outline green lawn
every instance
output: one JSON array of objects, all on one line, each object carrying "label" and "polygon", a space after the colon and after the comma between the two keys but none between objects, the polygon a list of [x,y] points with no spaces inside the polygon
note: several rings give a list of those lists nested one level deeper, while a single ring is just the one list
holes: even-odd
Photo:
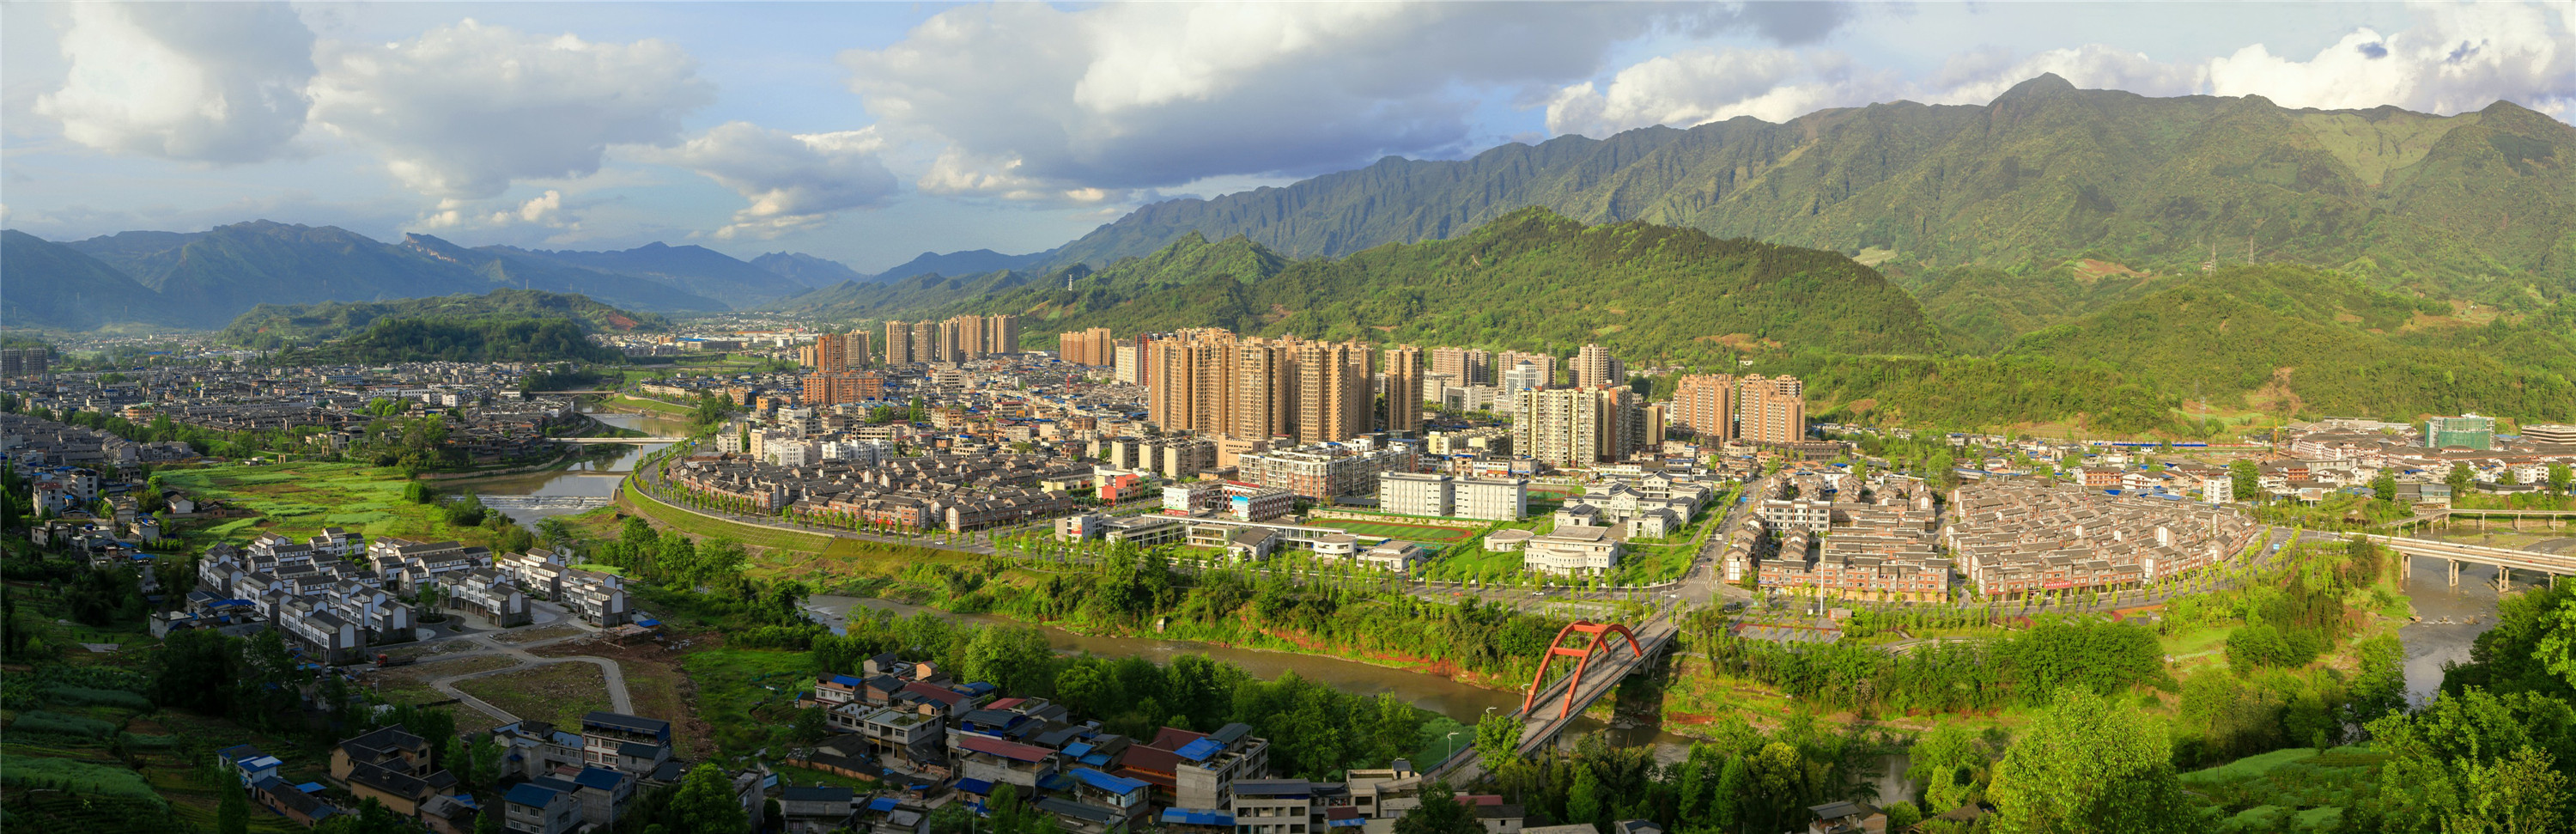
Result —
[{"label": "green lawn", "polygon": [[243,538],[264,531],[303,538],[328,527],[339,527],[366,534],[371,540],[388,536],[427,540],[457,539],[479,544],[488,542],[490,530],[449,525],[435,511],[437,507],[407,502],[400,495],[409,479],[399,470],[352,463],[299,462],[265,466],[230,465],[163,470],[163,482],[201,499],[209,498],[257,513],[264,518],[224,519],[189,533],[203,539]]},{"label": "green lawn", "polygon": [[1362,521],[1347,519],[1321,519],[1311,522],[1316,526],[1339,529],[1359,535],[1376,536],[1413,541],[1421,541],[1447,544],[1465,540],[1475,535],[1479,528],[1423,524],[1413,524],[1388,521]]}]

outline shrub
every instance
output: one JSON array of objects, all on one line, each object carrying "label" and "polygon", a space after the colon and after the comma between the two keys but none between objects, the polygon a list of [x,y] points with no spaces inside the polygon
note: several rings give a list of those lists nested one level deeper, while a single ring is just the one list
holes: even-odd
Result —
[{"label": "shrub", "polygon": [[22,713],[9,727],[10,732],[18,734],[35,734],[92,738],[103,738],[116,729],[114,725],[104,721],[44,711],[29,711]]},{"label": "shrub", "polygon": [[131,770],[70,759],[13,756],[8,769],[0,775],[0,783],[15,787],[45,787],[84,795],[111,796],[143,801],[160,808],[167,808],[166,803],[139,774]]}]

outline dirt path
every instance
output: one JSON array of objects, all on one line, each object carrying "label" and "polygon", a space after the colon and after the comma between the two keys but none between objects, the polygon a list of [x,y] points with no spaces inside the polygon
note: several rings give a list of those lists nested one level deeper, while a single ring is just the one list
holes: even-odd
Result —
[{"label": "dirt path", "polygon": [[541,657],[531,654],[528,649],[588,636],[586,632],[519,645],[501,643],[491,634],[478,634],[463,639],[484,647],[478,650],[442,655],[441,660],[490,655],[507,657],[517,661],[515,665],[431,679],[426,682],[430,687],[502,722],[518,721],[519,717],[462,691],[455,684],[460,681],[558,663],[583,661],[601,668],[612,707],[616,712],[632,714],[633,706],[622,668],[615,660],[593,656]]}]

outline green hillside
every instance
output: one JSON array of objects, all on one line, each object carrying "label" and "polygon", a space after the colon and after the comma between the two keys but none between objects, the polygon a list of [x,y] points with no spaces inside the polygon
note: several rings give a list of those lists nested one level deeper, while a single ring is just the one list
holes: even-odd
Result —
[{"label": "green hillside", "polygon": [[1586,342],[1599,342],[1635,364],[1667,360],[1714,363],[1744,352],[1760,353],[1797,346],[1851,353],[1924,353],[1938,350],[1940,337],[1911,298],[1874,271],[1834,253],[1711,237],[1703,232],[1633,223],[1590,227],[1536,208],[1512,213],[1455,240],[1384,246],[1340,259],[1290,260],[1242,238],[1212,243],[1191,235],[1155,253],[1076,278],[1068,290],[1061,274],[933,311],[933,315],[1004,312],[1025,316],[1029,343],[1044,344],[1061,331],[1104,325],[1121,334],[1213,325],[1245,332],[1548,351],[1567,355]]},{"label": "green hillside", "polygon": [[1152,252],[1192,232],[1214,240],[1238,235],[1292,257],[1342,256],[1387,243],[1454,237],[1523,206],[1542,206],[1584,222],[1644,221],[1856,254],[1872,249],[1898,280],[1969,265],[2004,270],[2023,278],[2087,256],[2162,276],[2194,275],[2214,254],[2219,264],[2287,262],[2344,269],[2379,287],[2530,308],[2576,289],[2576,129],[2508,102],[2447,118],[2382,107],[2365,111],[2292,110],[2258,97],[2149,98],[2119,91],[2079,90],[2051,74],[2023,83],[1986,106],[1932,106],[1903,102],[1822,111],[1776,125],[1744,117],[1685,130],[1645,127],[1602,140],[1567,135],[1536,146],[1509,144],[1461,161],[1385,160],[1366,168],[1207,200],[1185,199],[1149,205],[1066,246],[1054,262],[1102,264]]},{"label": "green hillside", "polygon": [[166,308],[185,316],[192,326],[214,328],[262,302],[312,303],[481,291],[490,288],[487,280],[442,260],[391,246],[333,226],[313,227],[256,221],[217,227],[204,233],[133,232],[65,244],[113,267],[160,295]]},{"label": "green hillside", "polygon": [[225,342],[240,346],[273,349],[284,346],[311,345],[361,334],[381,319],[552,319],[573,322],[577,332],[624,331],[657,332],[669,328],[668,320],[656,314],[622,310],[582,296],[539,291],[499,290],[482,295],[461,295],[376,302],[328,303],[309,305],[260,305],[237,319],[218,335]]},{"label": "green hillside", "polygon": [[615,349],[589,342],[581,325],[572,319],[497,315],[477,317],[457,316],[387,317],[374,320],[365,329],[346,338],[316,346],[298,360],[319,363],[380,363],[442,361],[473,362],[529,362],[578,361],[613,364],[623,358]]},{"label": "green hillside", "polygon": [[2359,415],[2404,420],[2427,414],[2488,413],[2541,422],[2576,420],[2576,301],[2563,300],[2531,313],[2455,312],[2452,305],[2376,291],[2347,275],[2300,266],[2224,268],[2036,331],[1991,357],[1895,358],[1806,353],[1766,359],[1756,370],[1794,373],[1806,379],[1819,416],[1829,420],[1965,428],[2061,422],[2109,433],[2159,432],[2198,437],[2210,431],[2192,415],[2257,413],[2285,419]]},{"label": "green hillside", "polygon": [[2117,302],[2133,299],[2180,279],[2154,277],[2123,270],[2098,260],[2085,259],[2021,275],[1975,266],[1931,271],[1904,283],[1958,349],[1977,354],[1991,353],[2008,345],[2021,334],[2072,319]]}]

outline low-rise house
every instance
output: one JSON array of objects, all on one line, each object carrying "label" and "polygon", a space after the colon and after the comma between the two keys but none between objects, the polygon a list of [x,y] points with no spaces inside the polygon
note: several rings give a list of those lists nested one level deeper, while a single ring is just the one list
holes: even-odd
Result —
[{"label": "low-rise house", "polygon": [[569,834],[583,826],[583,804],[572,791],[554,787],[566,784],[557,779],[541,778],[514,786],[503,796],[504,830],[529,834]]},{"label": "low-rise house", "polygon": [[780,809],[784,830],[790,834],[820,834],[837,830],[849,825],[858,807],[855,792],[848,786],[783,786],[779,797]]}]

